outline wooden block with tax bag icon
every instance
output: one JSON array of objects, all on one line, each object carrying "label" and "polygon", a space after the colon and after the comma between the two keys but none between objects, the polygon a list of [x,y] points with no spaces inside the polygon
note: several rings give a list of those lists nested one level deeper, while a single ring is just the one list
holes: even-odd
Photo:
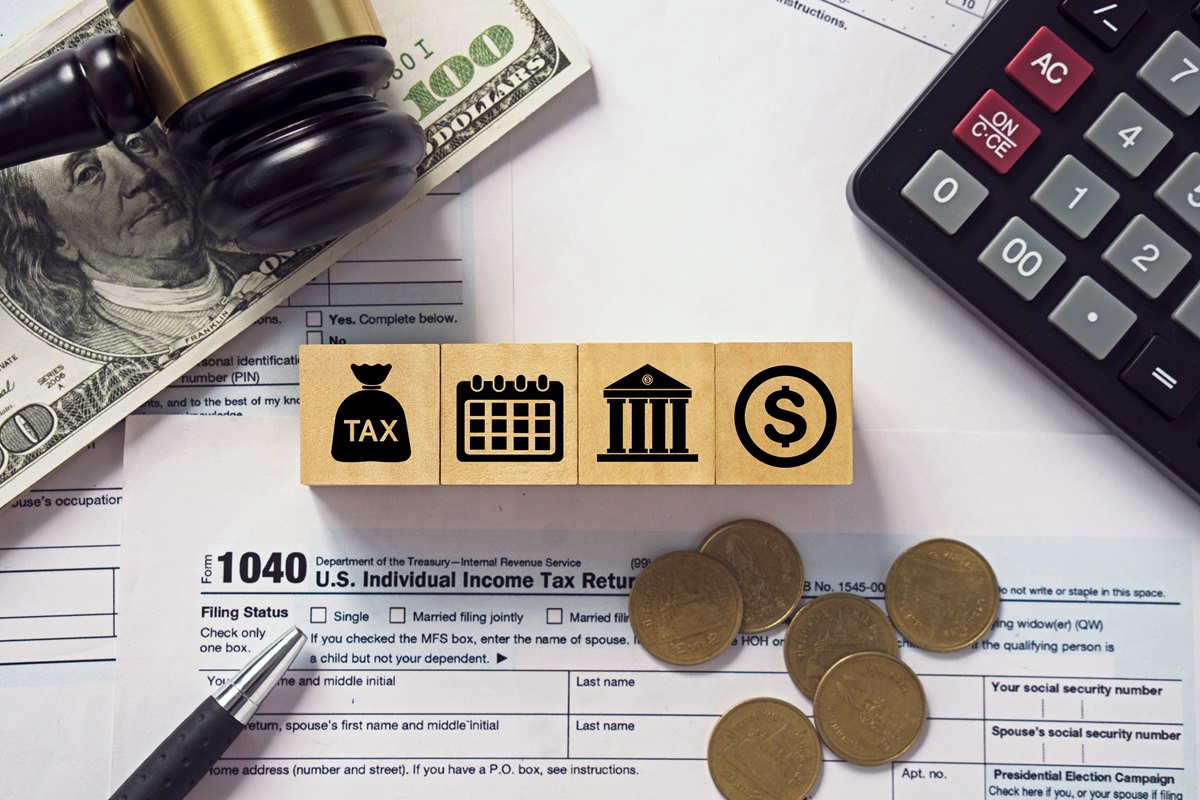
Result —
[{"label": "wooden block with tax bag icon", "polygon": [[440,483],[440,351],[438,345],[353,345],[302,345],[300,349],[301,483],[312,485],[382,484],[433,485]]}]

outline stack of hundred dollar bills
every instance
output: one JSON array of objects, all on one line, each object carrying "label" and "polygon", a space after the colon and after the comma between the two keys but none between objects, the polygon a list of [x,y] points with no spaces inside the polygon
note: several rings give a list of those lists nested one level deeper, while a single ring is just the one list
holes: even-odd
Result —
[{"label": "stack of hundred dollar bills", "polygon": [[[268,257],[241,252],[227,243],[203,241],[204,278],[180,291],[116,285],[92,265],[106,258],[127,260],[173,241],[179,235],[200,236],[193,189],[185,168],[166,151],[164,134],[157,127],[86,153],[0,171],[0,508],[209,355],[476,156],[590,68],[585,49],[545,0],[462,0],[450,5],[430,0],[375,0],[374,4],[397,66],[381,97],[418,120],[426,134],[426,151],[414,189],[389,215],[358,232],[320,246]],[[77,46],[94,35],[116,31],[115,22],[100,0],[87,0],[57,14],[0,55],[0,81],[50,53]],[[105,196],[103,165],[136,161],[156,206],[133,220],[121,218],[119,201]],[[107,193],[119,192],[116,175],[109,175]]]}]

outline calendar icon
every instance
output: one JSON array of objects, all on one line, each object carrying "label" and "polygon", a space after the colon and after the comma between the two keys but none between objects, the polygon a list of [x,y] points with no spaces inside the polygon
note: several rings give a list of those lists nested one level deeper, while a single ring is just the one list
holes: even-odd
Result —
[{"label": "calendar icon", "polygon": [[486,383],[480,375],[474,375],[470,381],[461,381],[456,384],[457,434],[457,457],[460,462],[484,461],[495,462],[557,462],[563,459],[563,384],[540,374],[534,382],[521,375],[510,381],[498,376]]}]

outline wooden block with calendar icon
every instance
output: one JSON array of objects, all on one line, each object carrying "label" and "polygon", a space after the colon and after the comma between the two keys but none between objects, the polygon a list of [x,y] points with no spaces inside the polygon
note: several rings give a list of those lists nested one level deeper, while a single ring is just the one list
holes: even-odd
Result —
[{"label": "wooden block with calendar icon", "polygon": [[820,343],[721,343],[716,345],[716,484],[850,484],[853,477],[852,405],[852,348],[849,342]]},{"label": "wooden block with calendar icon", "polygon": [[312,485],[433,485],[439,483],[440,393],[440,354],[438,345],[354,345],[304,345],[300,347],[301,483]]},{"label": "wooden block with calendar icon", "polygon": [[496,344],[457,345],[442,345],[442,448],[441,479],[444,484],[577,484],[577,347],[573,344]]},{"label": "wooden block with calendar icon", "polygon": [[579,349],[579,483],[584,484],[713,484],[715,471],[714,420],[714,345],[710,343],[580,344]]}]

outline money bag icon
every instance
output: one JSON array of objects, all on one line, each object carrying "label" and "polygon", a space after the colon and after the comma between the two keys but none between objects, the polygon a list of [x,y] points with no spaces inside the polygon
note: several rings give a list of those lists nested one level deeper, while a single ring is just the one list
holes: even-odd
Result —
[{"label": "money bag icon", "polygon": [[400,402],[380,388],[391,370],[391,364],[351,364],[350,369],[363,388],[344,399],[337,410],[331,449],[331,456],[338,462],[403,462],[411,456],[411,449],[404,410]]}]

